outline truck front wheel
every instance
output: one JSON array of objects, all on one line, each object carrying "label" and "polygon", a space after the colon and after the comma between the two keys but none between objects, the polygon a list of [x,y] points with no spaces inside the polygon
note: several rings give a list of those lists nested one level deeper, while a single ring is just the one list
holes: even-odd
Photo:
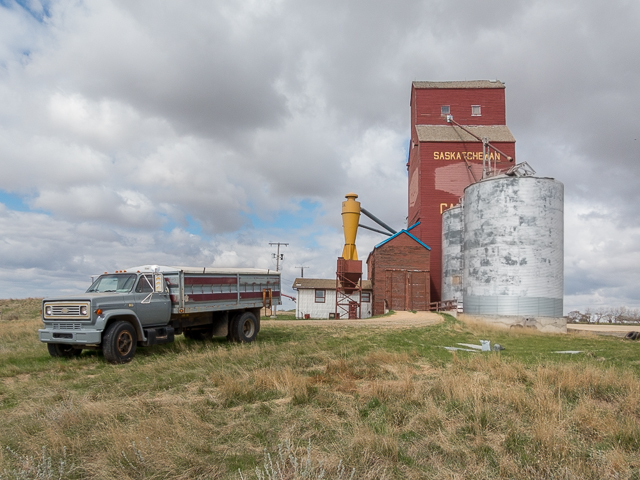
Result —
[{"label": "truck front wheel", "polygon": [[236,342],[249,343],[255,340],[258,330],[258,321],[254,314],[250,312],[244,312],[233,319],[230,326],[229,339]]},{"label": "truck front wheel", "polygon": [[128,322],[120,320],[109,325],[103,337],[102,344],[103,355],[109,363],[116,364],[128,363],[132,360],[135,354],[137,342],[137,336],[134,327]]},{"label": "truck front wheel", "polygon": [[47,345],[49,353],[52,357],[66,357],[68,358],[81,355],[82,349],[72,345],[62,344],[48,343]]}]

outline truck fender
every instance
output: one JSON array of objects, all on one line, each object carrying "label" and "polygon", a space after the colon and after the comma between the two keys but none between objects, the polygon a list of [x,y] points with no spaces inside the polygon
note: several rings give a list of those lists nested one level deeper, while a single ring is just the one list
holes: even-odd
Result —
[{"label": "truck fender", "polygon": [[99,317],[96,323],[96,328],[100,329],[104,332],[109,323],[117,319],[128,320],[134,327],[139,341],[145,342],[147,339],[145,335],[140,321],[135,313],[129,309],[117,309],[113,310],[109,310]]}]

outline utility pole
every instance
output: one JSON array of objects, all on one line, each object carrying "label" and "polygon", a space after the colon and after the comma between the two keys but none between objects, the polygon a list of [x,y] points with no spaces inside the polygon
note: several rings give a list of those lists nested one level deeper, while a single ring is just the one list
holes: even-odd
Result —
[{"label": "utility pole", "polygon": [[298,266],[294,268],[300,268],[301,270],[301,278],[304,278],[304,268],[311,268],[307,266]]},{"label": "utility pole", "polygon": [[274,242],[270,242],[269,244],[270,246],[277,245],[277,252],[276,254],[272,254],[273,257],[274,255],[277,261],[276,266],[276,271],[279,271],[279,262],[284,259],[284,254],[280,254],[280,247],[281,245],[286,246],[290,245],[288,243]]},{"label": "utility pole", "polygon": [[[270,246],[277,245],[277,252],[276,254],[272,254],[272,256],[275,256],[276,260],[276,271],[279,271],[279,266],[280,260],[284,260],[284,254],[280,254],[280,246],[286,246],[290,245],[288,243],[276,242],[270,242],[269,244]],[[277,318],[276,307],[275,303],[272,307],[272,317],[270,318]]]}]

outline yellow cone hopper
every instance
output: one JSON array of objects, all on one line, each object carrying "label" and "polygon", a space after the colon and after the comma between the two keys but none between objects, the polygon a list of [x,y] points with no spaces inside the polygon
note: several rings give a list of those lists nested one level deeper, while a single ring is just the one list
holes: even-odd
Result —
[{"label": "yellow cone hopper", "polygon": [[348,200],[342,203],[342,219],[345,241],[342,257],[346,260],[358,260],[357,252],[355,243],[360,215],[360,202],[355,200],[359,196],[354,193],[349,193],[344,197]]}]

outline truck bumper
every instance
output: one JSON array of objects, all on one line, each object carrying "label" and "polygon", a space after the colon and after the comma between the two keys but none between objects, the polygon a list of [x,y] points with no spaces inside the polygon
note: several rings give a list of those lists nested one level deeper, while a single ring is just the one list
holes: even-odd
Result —
[{"label": "truck bumper", "polygon": [[101,340],[102,332],[93,330],[79,331],[57,330],[44,328],[39,330],[39,338],[41,342],[49,343],[72,344],[82,345],[91,344],[100,344]]}]

